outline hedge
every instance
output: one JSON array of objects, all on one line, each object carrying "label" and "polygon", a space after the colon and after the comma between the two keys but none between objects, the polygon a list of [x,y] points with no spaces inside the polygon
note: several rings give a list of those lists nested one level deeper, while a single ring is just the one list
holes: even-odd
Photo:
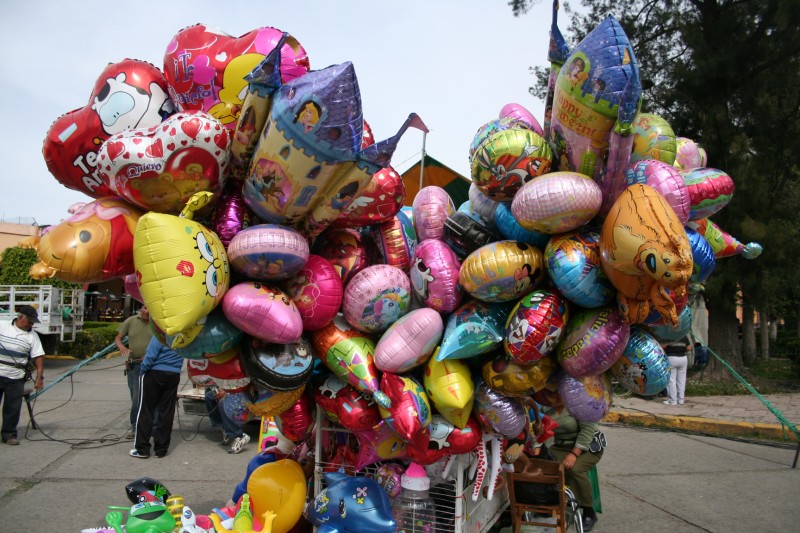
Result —
[{"label": "hedge", "polygon": [[80,359],[85,359],[104,349],[114,342],[119,324],[113,323],[88,322],[84,324],[84,329],[76,334],[75,342],[58,342],[57,354],[61,355],[68,355]]}]

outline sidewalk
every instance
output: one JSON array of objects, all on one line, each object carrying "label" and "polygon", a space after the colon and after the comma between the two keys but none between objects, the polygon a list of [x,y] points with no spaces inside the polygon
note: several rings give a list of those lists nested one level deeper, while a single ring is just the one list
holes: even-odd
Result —
[{"label": "sidewalk", "polygon": [[[707,434],[719,434],[758,438],[784,439],[790,442],[796,442],[796,438],[790,429],[783,427],[777,418],[760,399],[750,394],[730,396],[706,396],[688,397],[684,405],[665,405],[661,402],[666,398],[647,399],[632,395],[614,397],[611,410],[604,421],[646,426],[667,427]],[[763,397],[782,413],[785,419],[800,427],[800,393],[763,395]]]}]

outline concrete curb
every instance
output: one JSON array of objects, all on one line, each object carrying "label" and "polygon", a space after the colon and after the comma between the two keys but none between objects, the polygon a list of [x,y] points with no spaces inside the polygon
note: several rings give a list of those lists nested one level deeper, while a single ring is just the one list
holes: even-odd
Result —
[{"label": "concrete curb", "polygon": [[795,435],[790,429],[779,424],[752,423],[684,416],[658,415],[620,410],[614,410],[607,414],[602,422],[672,429],[678,429],[683,431],[730,436],[738,436],[754,438],[765,438],[773,440],[785,440],[793,443],[798,441]]}]

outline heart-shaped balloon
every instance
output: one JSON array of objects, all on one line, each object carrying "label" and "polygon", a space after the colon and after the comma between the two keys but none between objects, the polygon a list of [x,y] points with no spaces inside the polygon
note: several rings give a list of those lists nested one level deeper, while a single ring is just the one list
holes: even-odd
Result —
[{"label": "heart-shaped balloon", "polygon": [[166,80],[160,70],[149,63],[132,59],[126,59],[120,62],[110,64],[100,73],[86,106],[69,112],[58,118],[51,126],[44,141],[43,155],[49,171],[64,186],[96,198],[115,195],[111,188],[103,182],[97,171],[97,153],[100,145],[112,135],[128,130],[156,126],[174,111],[174,105],[168,97]]},{"label": "heart-shaped balloon", "polygon": [[[179,31],[168,44],[164,59],[164,67],[170,95],[180,110],[203,110],[217,118],[226,128],[233,129],[240,114],[248,83],[245,78],[276,46],[283,35],[282,31],[269,26],[253,30],[239,37],[234,37],[202,24],[197,24]],[[281,49],[281,78],[285,82],[303,75],[310,69],[306,51],[293,37],[288,36]]]},{"label": "heart-shaped balloon", "polygon": [[349,385],[345,381],[331,373],[322,384],[314,388],[313,394],[315,402],[321,407],[329,418],[343,427],[355,432],[372,428],[381,421],[381,416],[376,402],[363,392]]},{"label": "heart-shaped balloon", "polygon": [[371,225],[387,221],[394,217],[403,205],[405,194],[405,186],[401,175],[391,167],[387,167],[374,174],[367,185],[344,211],[333,225],[337,227],[354,227]]},{"label": "heart-shaped balloon", "polygon": [[193,195],[201,190],[219,194],[224,184],[223,172],[228,161],[229,134],[216,119],[203,112],[177,113],[162,124],[145,130],[137,130],[120,133],[110,138],[102,145],[98,154],[98,170],[105,183],[129,202],[150,211],[172,214],[178,214]]}]

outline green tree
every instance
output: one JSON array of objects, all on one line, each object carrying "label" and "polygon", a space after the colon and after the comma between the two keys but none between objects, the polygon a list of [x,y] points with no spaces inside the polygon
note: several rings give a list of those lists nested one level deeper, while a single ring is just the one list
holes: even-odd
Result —
[{"label": "green tree", "polygon": [[12,247],[5,249],[0,257],[0,285],[50,285],[61,288],[78,288],[79,285],[69,283],[59,279],[53,278],[42,280],[35,280],[29,276],[30,267],[39,261],[36,251],[32,249],[28,249],[17,247]]},{"label": "green tree", "polygon": [[[800,50],[800,11],[793,0],[608,0],[582,1],[583,11],[571,11],[566,3],[563,10],[570,18],[567,40],[573,46],[609,14],[619,20],[631,41],[639,64],[644,88],[642,111],[664,116],[678,135],[694,139],[707,150],[710,167],[723,170],[733,177],[737,191],[729,205],[713,217],[716,224],[743,242],[759,241],[766,251],[753,262],[739,256],[719,260],[707,287],[710,315],[710,340],[713,349],[737,364],[740,360],[736,304],[743,304],[745,312],[760,310],[763,317],[800,316],[800,271],[794,264],[800,255],[800,220],[796,211],[800,194]],[[538,82],[529,92],[540,99],[545,95],[548,65],[532,67]],[[539,2],[524,0],[509,2],[516,16],[523,15]]]}]

